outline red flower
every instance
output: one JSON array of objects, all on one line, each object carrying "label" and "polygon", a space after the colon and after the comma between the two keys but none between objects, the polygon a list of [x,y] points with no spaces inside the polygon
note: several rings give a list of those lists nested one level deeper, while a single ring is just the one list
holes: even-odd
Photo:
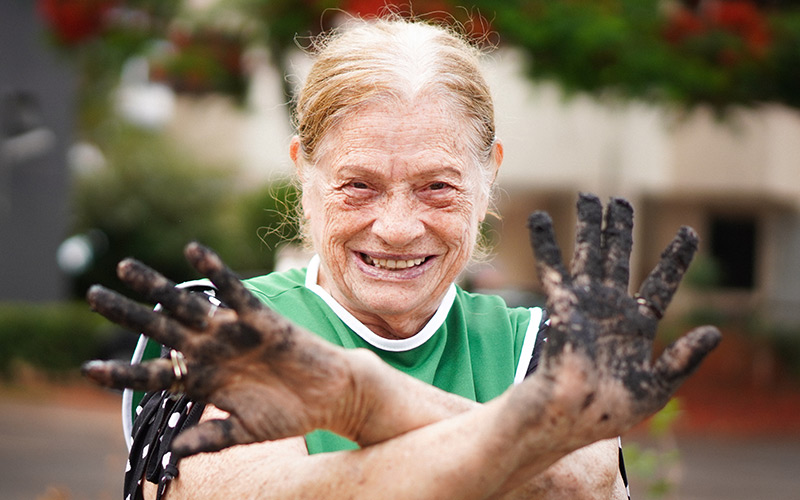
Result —
[{"label": "red flower", "polygon": [[108,12],[116,4],[116,0],[38,0],[38,11],[50,28],[61,42],[70,45],[79,43],[98,34],[102,29]]},{"label": "red flower", "polygon": [[720,28],[739,35],[746,43],[749,50],[756,55],[762,55],[768,47],[770,39],[767,23],[754,3],[746,0],[712,1],[709,6],[707,15],[711,24]]},{"label": "red flower", "polygon": [[393,1],[381,0],[343,0],[341,3],[341,8],[349,13],[363,17],[377,16],[388,9],[398,9],[401,14],[410,14],[419,15],[427,18],[431,17],[430,14],[436,14],[432,17],[440,17],[441,14],[446,14],[451,11],[451,7],[446,1],[438,0],[419,0],[412,2],[408,0]]},{"label": "red flower", "polygon": [[701,4],[697,12],[685,7],[681,7],[673,13],[664,32],[664,37],[670,42],[679,44],[689,39],[700,37],[715,31],[732,34],[741,39],[743,48],[729,47],[722,49],[718,55],[719,62],[726,65],[734,64],[744,57],[761,57],[765,55],[771,40],[768,24],[756,5],[750,0],[710,0]]},{"label": "red flower", "polygon": [[698,35],[705,31],[706,27],[702,19],[692,12],[685,8],[680,8],[672,17],[665,31],[664,35],[667,40],[674,43],[678,43],[692,36]]}]

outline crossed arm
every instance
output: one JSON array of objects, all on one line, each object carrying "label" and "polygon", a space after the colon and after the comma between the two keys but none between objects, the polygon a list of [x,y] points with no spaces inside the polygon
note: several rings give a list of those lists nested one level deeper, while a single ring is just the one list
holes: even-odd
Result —
[{"label": "crossed arm", "polygon": [[[666,350],[654,363],[650,358],[657,322],[670,300],[696,248],[696,237],[688,228],[680,231],[634,298],[627,295],[632,219],[631,207],[622,200],[611,201],[604,221],[599,200],[584,195],[579,202],[576,252],[570,272],[563,266],[548,216],[534,213],[528,222],[551,317],[551,332],[539,370],[532,376],[485,405],[469,405],[386,366],[372,354],[357,350],[347,351],[328,344],[269,310],[247,291],[214,254],[196,244],[186,248],[189,261],[216,284],[223,301],[232,307],[209,318],[207,302],[177,289],[163,277],[135,261],[122,261],[118,274],[129,286],[171,311],[171,318],[151,313],[150,309],[101,288],[92,288],[88,299],[95,309],[117,323],[144,332],[164,344],[182,351],[187,358],[186,392],[194,399],[208,402],[225,411],[178,436],[172,450],[181,458],[242,444],[274,442],[230,449],[184,462],[173,492],[179,499],[181,488],[191,486],[194,499],[201,493],[193,479],[214,479],[207,475],[224,463],[238,473],[254,467],[245,480],[223,485],[228,496],[234,486],[248,489],[241,496],[344,497],[378,492],[381,498],[461,498],[528,497],[555,478],[570,480],[570,467],[561,475],[563,461],[536,481],[529,481],[566,456],[593,442],[615,437],[662,407],[679,385],[719,341],[719,333],[709,326],[694,330]],[[167,389],[176,377],[168,360],[156,360],[137,366],[97,362],[86,365],[86,375],[103,385],[151,390]],[[361,444],[359,451],[304,456],[298,436],[319,428],[332,430]],[[567,458],[566,464],[603,448],[600,443]],[[260,483],[254,479],[266,471],[271,480]]]}]

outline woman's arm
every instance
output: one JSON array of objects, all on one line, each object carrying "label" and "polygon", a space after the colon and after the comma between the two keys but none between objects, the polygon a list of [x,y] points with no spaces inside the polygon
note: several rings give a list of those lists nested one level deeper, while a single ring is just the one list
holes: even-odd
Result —
[{"label": "woman's arm", "polygon": [[[205,301],[179,290],[157,273],[130,260],[120,264],[120,277],[172,313],[168,318],[99,287],[89,292],[91,306],[110,319],[185,353],[188,370],[179,370],[165,359],[134,366],[111,363],[87,364],[85,373],[103,385],[151,390],[166,389],[178,381],[193,399],[210,402],[231,414],[225,419],[208,420],[178,436],[172,451],[182,457],[238,445],[303,435],[313,429],[330,429],[361,444],[361,451],[307,457],[278,465],[293,467],[275,487],[305,478],[329,478],[326,494],[337,490],[336,481],[381,489],[381,497],[406,496],[410,493],[481,498],[511,491],[561,458],[590,443],[618,435],[659,409],[720,339],[714,328],[698,328],[667,349],[654,363],[650,358],[658,319],[669,302],[696,249],[697,239],[691,230],[681,230],[634,298],[627,294],[632,212],[626,202],[613,201],[601,231],[602,211],[599,201],[583,197],[579,203],[578,239],[572,269],[568,274],[561,261],[549,218],[537,213],[530,220],[531,236],[551,314],[551,330],[541,364],[535,374],[491,402],[450,417],[435,406],[430,413],[415,411],[414,391],[404,390],[422,383],[391,369],[360,351],[346,351],[326,343],[275,314],[254,298],[212,252],[193,244],[186,254],[195,267],[215,283],[223,301],[233,309],[213,312]],[[399,434],[398,422],[411,429]]]},{"label": "woman's arm", "polygon": [[[192,456],[182,460],[179,476],[171,482],[166,495],[167,500],[229,498],[434,498],[486,498],[503,488],[497,486],[508,475],[508,467],[501,465],[496,453],[481,451],[477,444],[467,444],[472,437],[479,437],[472,427],[480,423],[452,422],[452,425],[471,427],[454,432],[431,428],[428,432],[414,432],[397,439],[356,452],[344,452],[307,456],[303,438],[294,438],[229,448],[220,452]],[[602,477],[609,472],[603,460],[616,455],[616,441],[595,444],[571,454],[503,498],[547,499],[552,498],[595,499],[624,498],[610,495],[615,476]],[[145,499],[155,499],[156,484],[148,483],[145,488]],[[224,416],[219,410],[210,409],[207,417]]]},{"label": "woman's arm", "polygon": [[[319,488],[326,492],[324,498],[334,498],[334,487],[342,497],[376,498],[384,494],[385,487],[381,485],[379,491],[369,491],[370,485],[357,482],[341,482],[341,470],[353,470],[361,460],[375,460],[374,456],[363,454],[337,455],[328,461],[308,456],[303,438],[289,438],[283,440],[266,442],[229,448],[216,453],[200,454],[181,460],[180,475],[169,483],[166,498],[170,500],[214,498],[258,496],[268,498],[302,498],[300,490],[313,494]],[[509,499],[549,499],[570,498],[578,500],[623,499],[627,497],[619,472],[617,439],[595,443],[564,457],[541,474],[529,476],[523,485],[502,496]],[[439,390],[432,386],[426,386],[432,390],[419,393],[415,405],[421,413],[429,412],[430,408],[441,407],[443,412],[457,414],[475,407],[476,403]],[[204,414],[203,420],[228,417],[226,413],[209,405]],[[147,499],[155,499],[157,485],[146,481],[143,488]],[[459,457],[448,452],[446,465],[458,466]],[[438,447],[444,450],[454,449],[445,442],[438,446],[428,442],[425,448]],[[390,460],[397,465],[390,475],[399,474],[400,460]],[[304,483],[303,477],[313,477],[313,488]],[[399,452],[406,456],[410,450],[401,443]],[[429,467],[424,472],[441,476],[439,471]],[[414,460],[430,461],[438,458],[417,456]],[[335,478],[333,486],[323,481],[324,477]],[[417,485],[417,496],[422,498],[421,480]],[[431,419],[438,418],[438,414],[431,414]],[[265,491],[269,491],[269,496],[261,495]],[[398,431],[403,423],[398,420]],[[285,481],[289,475],[293,481]]]}]

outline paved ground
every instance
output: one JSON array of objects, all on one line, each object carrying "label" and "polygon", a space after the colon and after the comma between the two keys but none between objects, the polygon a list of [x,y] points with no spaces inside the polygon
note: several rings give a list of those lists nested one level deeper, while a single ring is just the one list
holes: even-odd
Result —
[{"label": "paved ground", "polygon": [[126,459],[125,445],[120,428],[119,412],[112,405],[91,403],[90,408],[17,398],[0,400],[0,498],[4,500],[68,500],[100,500],[121,498],[123,472]]},{"label": "paved ground", "polygon": [[[88,396],[55,397],[0,396],[0,500],[100,500],[121,498],[121,483],[126,457],[119,423],[118,396],[111,394]],[[676,443],[680,458],[670,470],[670,480],[679,485],[665,498],[687,500],[800,500],[800,438],[786,439],[746,439],[682,438]],[[643,499],[648,481],[643,478],[633,478],[634,499]]]},{"label": "paved ground", "polygon": [[[756,438],[682,437],[675,442],[678,459],[672,461],[667,454],[662,455],[662,463],[674,463],[668,476],[672,487],[670,494],[657,498],[683,500],[800,500],[800,438]],[[633,500],[655,497],[645,494],[652,483],[643,477],[631,477]]]}]

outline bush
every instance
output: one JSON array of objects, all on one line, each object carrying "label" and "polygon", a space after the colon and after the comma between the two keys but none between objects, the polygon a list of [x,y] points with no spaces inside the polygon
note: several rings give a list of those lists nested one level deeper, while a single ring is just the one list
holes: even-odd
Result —
[{"label": "bush", "polygon": [[180,150],[167,138],[154,133],[118,124],[107,132],[108,138],[104,147],[107,164],[104,168],[81,175],[76,179],[73,197],[75,210],[74,233],[92,235],[99,243],[93,245],[93,259],[89,267],[73,278],[73,294],[80,299],[91,284],[98,283],[126,294],[129,292],[116,277],[116,264],[125,257],[133,257],[156,269],[172,280],[178,282],[200,277],[186,262],[183,256],[184,246],[194,240],[211,247],[233,268],[251,274],[267,272],[273,269],[275,251],[281,241],[295,239],[298,227],[283,214],[291,211],[298,194],[289,181],[282,180],[243,192],[235,186],[236,168],[204,165],[189,153]]},{"label": "bush", "polygon": [[15,364],[20,363],[31,366],[50,375],[62,375],[71,371],[76,371],[84,361],[103,356],[105,348],[115,335],[116,328],[102,317],[91,312],[88,305],[83,302],[46,304],[0,303],[0,378],[8,378],[12,377]]},{"label": "bush", "polygon": [[102,245],[97,246],[91,267],[74,279],[76,297],[82,297],[89,286],[96,283],[122,291],[123,287],[116,277],[116,264],[125,257],[134,257],[157,269],[173,280],[182,281],[196,277],[182,256],[183,247],[193,239],[213,247],[227,238],[219,216],[232,192],[232,174],[221,169],[199,166],[190,158],[182,154],[163,136],[119,124],[109,127],[107,141],[103,148],[107,161],[106,168],[77,177],[73,197],[75,216],[74,232],[101,235]]}]

